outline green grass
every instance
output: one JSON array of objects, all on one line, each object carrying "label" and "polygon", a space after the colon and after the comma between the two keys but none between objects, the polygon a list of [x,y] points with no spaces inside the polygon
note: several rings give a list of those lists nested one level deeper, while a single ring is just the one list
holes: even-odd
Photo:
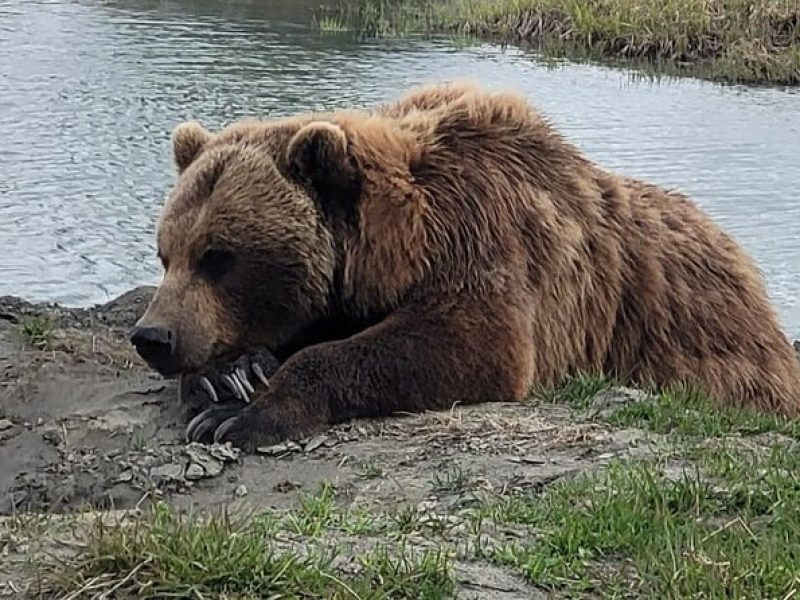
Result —
[{"label": "green grass", "polygon": [[614,385],[614,381],[606,376],[589,373],[580,373],[566,379],[563,383],[555,387],[539,388],[532,391],[532,395],[546,402],[552,403],[567,404],[574,408],[586,408],[598,394],[608,389]]},{"label": "green grass", "polygon": [[700,436],[709,437],[733,434],[750,435],[771,432],[775,432],[800,439],[800,420],[792,419],[748,409],[716,405],[702,393],[685,386],[677,386],[672,389],[663,391],[646,400],[629,404],[617,410],[607,417],[608,423],[616,427],[638,427],[662,434],[677,433],[686,436]]},{"label": "green grass", "polygon": [[395,36],[418,32],[459,34],[532,45],[545,56],[627,63],[652,71],[697,76],[717,81],[787,85],[800,85],[800,7],[795,0],[667,0],[663,2],[645,2],[637,0],[340,0],[333,8],[318,12],[314,20],[321,29],[351,30],[365,36]]},{"label": "green grass", "polygon": [[55,324],[49,317],[30,315],[24,317],[18,329],[18,336],[23,344],[28,344],[40,350],[47,350],[51,348],[55,331]]},{"label": "green grass", "polygon": [[471,475],[458,467],[454,467],[439,473],[435,473],[431,481],[431,486],[434,492],[443,493],[455,493],[465,491],[471,484]]},{"label": "green grass", "polygon": [[358,473],[361,478],[369,480],[370,479],[376,479],[384,477],[384,473],[380,466],[374,462],[370,461],[365,461],[359,466]]},{"label": "green grass", "polygon": [[[325,482],[313,493],[299,493],[297,506],[289,511],[268,511],[235,518],[225,513],[200,516],[183,515],[163,504],[131,525],[94,525],[80,554],[44,571],[43,590],[54,597],[113,597],[256,598],[444,598],[454,591],[452,560],[488,559],[558,597],[573,598],[585,593],[603,597],[685,598],[791,598],[800,586],[800,426],[794,421],[744,410],[714,406],[706,397],[686,386],[676,386],[597,413],[592,398],[615,385],[612,379],[585,374],[572,377],[556,389],[538,391],[539,400],[570,405],[576,419],[603,419],[613,428],[636,427],[667,435],[670,443],[655,448],[648,459],[622,459],[586,467],[584,471],[543,486],[526,484],[476,489],[471,473],[454,466],[434,473],[429,483],[433,496],[470,491],[470,502],[457,506],[439,498],[436,509],[405,502],[382,507],[367,503],[339,504],[337,488]],[[12,541],[27,527],[37,536],[38,521],[21,521]],[[376,464],[364,462],[362,473],[378,477]],[[768,432],[784,435],[753,437]]]},{"label": "green grass", "polygon": [[[224,513],[203,517],[183,516],[165,504],[157,504],[148,518],[133,525],[95,525],[90,531],[85,549],[67,564],[49,570],[43,582],[44,592],[56,596],[78,593],[73,598],[95,597],[104,592],[110,597],[162,598],[166,597],[217,598],[224,596],[242,598],[414,598],[441,598],[453,590],[448,555],[439,551],[414,551],[401,541],[390,544],[379,544],[359,553],[343,546],[293,544],[290,551],[276,542],[294,532],[319,538],[332,524],[342,528],[341,514],[334,508],[330,487],[324,487],[318,494],[305,497],[297,514],[282,515],[267,512],[236,519]],[[336,566],[337,555],[346,552],[356,566],[343,571]]]},{"label": "green grass", "polygon": [[581,592],[599,593],[602,597],[695,598],[785,598],[800,586],[800,486],[797,469],[799,460],[793,452],[774,452],[765,458],[739,450],[730,450],[715,462],[718,481],[713,483],[691,466],[677,479],[664,478],[660,465],[644,462],[617,462],[604,472],[556,484],[541,494],[506,498],[487,510],[487,516],[502,524],[522,526],[530,533],[530,541],[509,544],[490,553],[496,562],[514,567],[536,585],[571,596]]},{"label": "green grass", "polygon": [[[773,432],[800,439],[800,420],[763,412],[752,409],[718,405],[702,392],[688,385],[676,385],[661,389],[650,389],[644,399],[628,403],[600,417],[615,428],[639,428],[661,434],[677,434],[690,437],[695,436],[710,437],[734,434],[751,435]],[[588,409],[596,395],[613,387],[617,383],[612,378],[590,374],[579,374],[569,378],[559,386],[533,391],[533,396],[542,401],[567,405],[578,410]]]}]

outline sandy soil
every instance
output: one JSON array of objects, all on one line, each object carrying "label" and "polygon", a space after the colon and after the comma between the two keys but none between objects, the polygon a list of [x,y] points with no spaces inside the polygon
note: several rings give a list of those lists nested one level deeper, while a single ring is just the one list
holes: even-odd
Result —
[{"label": "sandy soil", "polygon": [[[12,297],[0,298],[0,519],[23,512],[72,513],[79,511],[115,511],[141,506],[157,497],[180,506],[197,505],[208,507],[225,503],[258,507],[289,508],[296,500],[298,490],[313,491],[322,480],[332,481],[343,501],[378,506],[411,505],[428,512],[447,512],[465,496],[434,491],[431,482],[439,474],[457,468],[470,475],[472,485],[486,490],[541,486],[560,477],[594,468],[619,455],[649,453],[654,439],[636,430],[614,431],[563,406],[535,404],[497,404],[342,425],[317,438],[288,443],[256,455],[242,456],[231,448],[184,444],[184,421],[178,405],[176,384],[149,372],[127,343],[125,334],[145,308],[152,290],[140,287],[105,305],[89,309],[69,309],[48,305],[33,305]],[[463,565],[462,597],[510,598],[535,597],[535,592],[510,575],[486,565]],[[14,595],[25,586],[25,545],[16,544],[0,527],[0,594]],[[46,351],[31,347],[19,334],[20,327],[30,315],[47,316],[58,325]],[[383,477],[364,477],[365,470],[380,471]]]}]

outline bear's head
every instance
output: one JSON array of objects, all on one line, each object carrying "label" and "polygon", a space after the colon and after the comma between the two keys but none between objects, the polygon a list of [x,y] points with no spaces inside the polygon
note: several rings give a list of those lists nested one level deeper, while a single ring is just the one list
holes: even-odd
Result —
[{"label": "bear's head", "polygon": [[[399,189],[403,204],[412,198],[402,183],[408,176],[408,162],[401,152],[368,152],[359,156],[353,137],[340,122],[302,117],[267,123],[240,123],[214,134],[193,121],[178,126],[173,133],[173,151],[179,177],[162,210],[157,227],[157,249],[165,274],[148,308],[131,333],[131,341],[148,364],[166,377],[198,369],[213,359],[258,346],[278,353],[317,321],[328,316],[347,286],[351,296],[367,293],[396,297],[412,276],[408,271],[410,251],[418,211],[408,211],[390,200]],[[394,176],[390,191],[369,192],[371,182],[388,182]],[[401,263],[383,284],[383,269],[393,271],[392,256]],[[370,198],[391,206],[377,211],[370,207]],[[357,273],[372,271],[360,288]],[[359,138],[369,148],[369,127]],[[404,241],[392,242],[398,231],[403,231]],[[365,221],[364,210],[375,216]]]},{"label": "bear's head", "polygon": [[[163,209],[157,228],[157,250],[164,269],[163,279],[131,338],[139,353],[154,368],[166,376],[198,368],[217,355],[254,344],[277,349],[290,341],[304,327],[327,311],[335,263],[333,236],[311,186],[332,194],[357,194],[357,178],[347,170],[346,141],[341,129],[326,123],[297,124],[294,134],[279,126],[257,132],[242,126],[241,131],[215,136],[194,121],[180,125],[173,133],[173,151],[179,178]],[[320,177],[320,166],[330,160],[339,167],[330,171],[335,177]]]}]

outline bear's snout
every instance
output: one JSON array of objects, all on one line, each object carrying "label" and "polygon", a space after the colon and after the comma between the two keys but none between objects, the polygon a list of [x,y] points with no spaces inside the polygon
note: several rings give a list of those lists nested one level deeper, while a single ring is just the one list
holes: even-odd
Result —
[{"label": "bear's snout", "polygon": [[139,355],[153,368],[165,375],[174,371],[175,360],[176,336],[170,329],[159,327],[137,326],[131,331],[130,340]]}]

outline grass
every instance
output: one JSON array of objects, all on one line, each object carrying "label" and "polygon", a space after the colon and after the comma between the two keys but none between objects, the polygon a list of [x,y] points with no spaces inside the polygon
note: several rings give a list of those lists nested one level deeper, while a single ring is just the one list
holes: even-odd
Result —
[{"label": "grass", "polygon": [[676,479],[665,478],[663,468],[652,462],[617,462],[604,472],[558,483],[539,495],[510,497],[494,505],[487,514],[498,523],[520,525],[528,529],[532,541],[507,545],[492,552],[493,560],[514,567],[542,588],[568,593],[594,592],[606,597],[688,598],[789,598],[800,588],[800,483],[797,470],[800,460],[793,451],[774,452],[765,457],[730,449],[724,456],[713,459],[719,481],[713,485],[699,470],[689,468]]},{"label": "grass", "polygon": [[372,461],[365,461],[360,467],[358,472],[360,477],[367,480],[374,479],[378,479],[384,477],[384,473],[380,466]]},{"label": "grass", "polygon": [[[688,385],[675,385],[668,388],[649,391],[642,400],[630,402],[600,417],[615,428],[638,428],[661,434],[676,434],[687,437],[711,437],[735,434],[750,435],[773,432],[800,439],[800,420],[762,412],[752,409],[718,405],[702,392]],[[611,378],[590,374],[577,374],[557,387],[533,391],[533,396],[542,401],[569,405],[576,410],[587,410],[598,394],[611,388],[617,383]]]},{"label": "grass", "polygon": [[31,315],[23,318],[18,330],[18,335],[23,344],[28,344],[42,351],[51,349],[55,331],[55,323],[47,317]]},{"label": "grass", "polygon": [[71,598],[92,597],[116,597],[161,598],[166,597],[205,598],[238,597],[362,599],[393,598],[441,598],[453,590],[448,554],[440,551],[417,551],[401,542],[374,545],[364,552],[356,553],[350,547],[348,555],[356,554],[346,569],[337,568],[337,559],[345,548],[329,544],[310,545],[297,543],[285,548],[277,542],[293,532],[318,539],[331,526],[349,522],[333,506],[331,487],[324,486],[316,495],[306,497],[297,513],[282,515],[269,512],[236,519],[224,513],[202,517],[181,515],[166,504],[157,504],[148,518],[133,525],[96,525],[91,529],[83,552],[62,568],[50,570],[43,584],[45,593],[58,597],[72,593]]},{"label": "grass", "polygon": [[675,433],[686,436],[694,436],[707,437],[733,434],[750,435],[770,432],[774,432],[800,439],[800,421],[749,409],[716,406],[705,395],[687,387],[680,386],[657,394],[644,401],[630,404],[619,409],[611,414],[607,419],[610,424],[617,427],[638,427],[662,434]]},{"label": "grass", "polygon": [[[453,466],[434,473],[424,505],[415,501],[339,504],[337,488],[325,482],[313,493],[300,492],[295,509],[233,517],[228,514],[184,515],[161,503],[146,517],[124,525],[93,525],[79,553],[46,572],[42,585],[46,595],[58,597],[311,598],[445,598],[455,590],[453,561],[489,561],[557,597],[726,598],[792,598],[800,589],[800,423],[740,409],[715,407],[706,397],[686,386],[675,386],[596,413],[592,398],[615,385],[609,378],[585,374],[571,378],[556,389],[538,391],[541,401],[565,403],[576,410],[572,418],[597,418],[612,428],[639,428],[666,435],[670,443],[655,446],[652,454],[598,463],[544,485],[511,483],[516,476],[496,487],[473,486],[473,474]],[[381,476],[376,464],[367,460],[354,472],[359,479]],[[27,527],[38,537],[38,521],[22,522],[9,538],[13,543]],[[453,503],[451,494],[469,493],[469,503]],[[769,431],[779,436],[755,436]]]},{"label": "grass", "polygon": [[323,30],[338,31],[350,30],[365,36],[397,36],[415,32],[456,34],[530,45],[547,57],[595,60],[605,62],[624,63],[669,74],[698,76],[710,80],[753,84],[800,85],[800,4],[795,0],[667,0],[663,2],[644,2],[636,0],[340,0],[333,8],[316,13],[315,24]]},{"label": "grass", "polygon": [[464,491],[471,485],[471,477],[469,473],[464,471],[458,467],[454,467],[439,473],[435,473],[431,481],[432,491],[440,493],[455,493]]},{"label": "grass", "polygon": [[562,384],[554,387],[533,390],[533,395],[549,403],[568,404],[574,408],[586,408],[599,393],[608,389],[614,385],[613,380],[605,376],[591,373],[580,373],[566,379]]}]

